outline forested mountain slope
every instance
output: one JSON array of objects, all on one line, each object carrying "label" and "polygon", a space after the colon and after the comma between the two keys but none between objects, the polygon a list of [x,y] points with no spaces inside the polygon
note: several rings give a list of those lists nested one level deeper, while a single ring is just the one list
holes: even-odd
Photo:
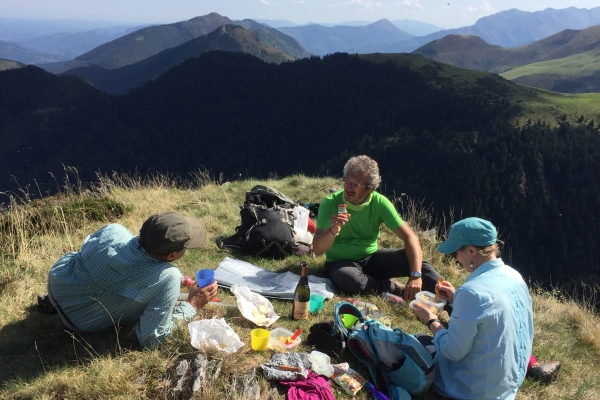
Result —
[{"label": "forested mountain slope", "polygon": [[545,283],[595,281],[600,274],[600,253],[594,233],[600,231],[600,135],[595,121],[573,126],[564,122],[557,129],[536,121],[524,127],[514,127],[509,121],[520,109],[510,98],[511,87],[520,87],[494,75],[479,72],[469,85],[453,84],[453,76],[443,76],[444,66],[424,63],[423,71],[390,61],[373,62],[345,54],[308,58],[289,63],[269,64],[245,54],[210,52],[183,62],[149,83],[122,96],[109,97],[74,77],[57,77],[32,66],[0,73],[0,127],[0,191],[14,188],[15,178],[22,186],[37,180],[34,192],[53,191],[57,184],[48,172],[60,177],[64,165],[77,167],[83,181],[93,180],[96,171],[160,171],[185,175],[203,166],[222,178],[282,176],[301,172],[310,175],[341,175],[343,164],[351,154],[369,154],[379,161],[384,179],[382,189],[386,194],[399,196],[403,193],[429,204],[433,213],[454,211],[455,215],[486,217],[506,229],[501,238],[511,244],[505,255],[526,276]]},{"label": "forested mountain slope", "polygon": [[[293,56],[280,50],[290,48],[292,54],[305,56],[303,49],[290,36],[283,39],[269,36],[273,29],[263,31],[259,26],[257,31],[251,31],[239,25],[223,25],[210,33],[191,40],[181,45],[168,49],[134,64],[118,68],[109,69],[96,66],[76,68],[69,70],[61,75],[76,75],[87,80],[102,91],[111,94],[122,94],[148,81],[157,77],[165,71],[191,57],[198,56],[203,53],[216,50],[245,53],[250,54],[266,62],[273,62],[278,63],[295,60]],[[286,36],[276,31],[279,36]]]}]

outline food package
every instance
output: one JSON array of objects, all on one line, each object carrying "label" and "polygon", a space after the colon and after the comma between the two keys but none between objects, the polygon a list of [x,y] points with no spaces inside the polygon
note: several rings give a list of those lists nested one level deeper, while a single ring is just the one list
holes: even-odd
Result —
[{"label": "food package", "polygon": [[219,319],[213,318],[190,322],[188,325],[191,341],[193,347],[202,351],[206,351],[213,348],[226,353],[234,353],[244,344],[239,337],[227,323],[223,318]]},{"label": "food package", "polygon": [[243,316],[257,325],[267,327],[274,323],[279,317],[275,312],[273,307],[269,300],[259,294],[251,292],[247,286],[242,286],[232,285],[230,289],[237,299],[237,306]]}]

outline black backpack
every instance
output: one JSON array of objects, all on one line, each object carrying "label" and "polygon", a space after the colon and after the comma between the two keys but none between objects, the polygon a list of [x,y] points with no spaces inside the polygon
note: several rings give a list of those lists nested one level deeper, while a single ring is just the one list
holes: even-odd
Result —
[{"label": "black backpack", "polygon": [[233,250],[245,255],[257,255],[262,257],[281,258],[294,254],[296,247],[293,228],[295,223],[292,211],[296,203],[275,189],[258,184],[246,193],[246,200],[240,208],[241,225],[236,228],[236,233],[228,238],[218,237],[217,242],[218,247]]},{"label": "black backpack", "polygon": [[245,203],[264,205],[269,208],[276,205],[285,208],[294,209],[298,204],[277,190],[271,187],[262,185],[255,185],[250,191],[246,192],[246,199]]}]

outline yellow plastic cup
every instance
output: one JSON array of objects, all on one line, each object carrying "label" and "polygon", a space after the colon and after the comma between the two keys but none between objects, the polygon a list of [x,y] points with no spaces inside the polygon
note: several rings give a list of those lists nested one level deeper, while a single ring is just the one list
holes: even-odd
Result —
[{"label": "yellow plastic cup", "polygon": [[265,329],[260,328],[251,330],[251,348],[255,351],[263,351],[267,349],[270,336],[270,332]]}]

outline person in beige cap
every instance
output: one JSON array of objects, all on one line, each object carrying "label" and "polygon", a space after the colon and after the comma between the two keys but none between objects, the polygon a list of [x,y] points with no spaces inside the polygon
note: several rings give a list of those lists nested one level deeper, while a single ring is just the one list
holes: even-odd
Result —
[{"label": "person in beige cap", "polygon": [[86,238],[80,252],[67,253],[56,262],[50,270],[48,278],[48,299],[58,313],[66,327],[75,332],[97,332],[124,322],[137,321],[136,333],[139,343],[144,347],[152,347],[160,343],[171,333],[175,319],[190,320],[200,308],[204,307],[217,292],[217,283],[201,288],[193,284],[186,301],[178,302],[182,273],[170,263],[180,259],[188,249],[200,247],[206,241],[206,230],[200,221],[173,211],[166,211],[151,216],[144,223],[137,238],[120,224],[110,224],[100,229]]}]

